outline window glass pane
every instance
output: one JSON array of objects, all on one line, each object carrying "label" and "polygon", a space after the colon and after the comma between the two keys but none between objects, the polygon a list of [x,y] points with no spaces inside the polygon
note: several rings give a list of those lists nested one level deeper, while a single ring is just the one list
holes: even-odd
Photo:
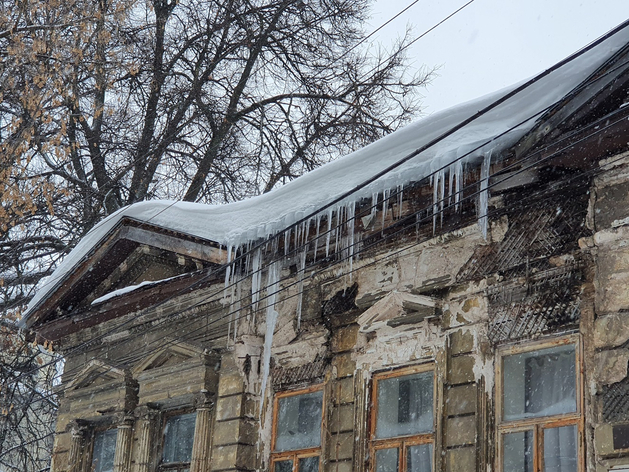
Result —
[{"label": "window glass pane", "polygon": [[285,460],[283,461],[279,461],[275,462],[274,467],[274,472],[292,472],[293,468],[293,461],[291,460]]},{"label": "window glass pane", "polygon": [[576,412],[576,384],[575,361],[575,345],[569,345],[542,350],[522,353],[505,357],[503,363],[503,376],[504,384],[503,403],[504,407],[503,412],[505,421],[525,418],[546,416],[572,412]]},{"label": "window glass pane", "polygon": [[376,472],[398,472],[398,448],[391,448],[389,449],[380,449],[375,451],[376,459]]},{"label": "window glass pane", "polygon": [[319,456],[310,457],[299,459],[298,472],[318,472],[319,468]]},{"label": "window glass pane", "polygon": [[544,472],[573,472],[577,470],[577,429],[575,425],[561,427],[544,429]]},{"label": "window glass pane", "polygon": [[433,372],[425,372],[417,374],[380,380],[377,385],[377,409],[376,438],[387,438],[429,432],[433,430]]},{"label": "window glass pane", "polygon": [[424,444],[422,445],[410,446],[407,450],[407,472],[432,472],[432,444]]},{"label": "window glass pane", "polygon": [[169,417],[166,422],[164,434],[163,463],[169,463],[190,462],[192,450],[196,417],[196,413],[187,414]]},{"label": "window glass pane", "polygon": [[503,437],[503,472],[533,472],[533,430],[526,431],[504,434]]},{"label": "window glass pane", "polygon": [[112,472],[114,467],[114,458],[117,433],[117,429],[111,429],[106,431],[96,432],[94,438],[92,461],[92,468],[94,472]]},{"label": "window glass pane", "polygon": [[313,393],[283,397],[278,400],[278,406],[275,450],[280,451],[294,450],[320,446],[321,438],[322,404],[323,392],[318,391]]}]

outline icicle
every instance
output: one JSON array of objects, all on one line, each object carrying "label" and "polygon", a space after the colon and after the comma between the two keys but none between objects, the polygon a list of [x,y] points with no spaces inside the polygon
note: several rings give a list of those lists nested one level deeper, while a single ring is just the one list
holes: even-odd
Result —
[{"label": "icicle", "polygon": [[[239,313],[241,305],[240,303],[242,292],[242,287],[241,280],[235,283],[236,298],[236,302],[232,301],[233,313]],[[235,344],[237,336],[238,330],[238,316],[236,316],[234,320],[234,325],[233,340]]]},{"label": "icicle", "polygon": [[316,232],[314,244],[314,262],[316,262],[318,247],[320,231],[320,227],[321,215],[317,214],[315,221],[316,228]]},{"label": "icicle", "polygon": [[355,213],[355,203],[353,202],[347,206],[347,213],[348,221],[347,219],[348,242],[348,251],[349,269],[350,283],[352,282],[353,274],[354,243]]},{"label": "icicle", "polygon": [[256,313],[258,309],[258,303],[260,295],[261,279],[261,274],[260,270],[261,262],[261,250],[259,247],[255,252],[252,257],[252,262],[251,266],[252,276],[251,288],[252,305],[253,317],[252,322],[255,326]]},{"label": "icicle", "polygon": [[330,207],[330,209],[328,209],[327,217],[328,221],[328,226],[326,238],[326,258],[330,257],[329,256],[330,238],[331,238],[332,218],[333,211]]},{"label": "icicle", "polygon": [[277,256],[278,255],[279,247],[279,238],[273,238],[271,252],[273,256]]},{"label": "icicle", "polygon": [[383,198],[382,219],[382,231],[384,231],[385,227],[385,222],[387,213],[389,196],[389,190],[385,189],[383,192]]},{"label": "icicle", "polygon": [[335,226],[335,248],[334,246],[335,255],[338,255],[340,251],[339,252],[340,247],[339,240],[340,231],[342,223],[342,214],[341,207],[337,207],[336,209],[337,219],[337,223]]},{"label": "icicle", "polygon": [[479,200],[478,215],[478,221],[479,227],[484,238],[487,239],[488,217],[488,205],[489,193],[488,186],[492,151],[490,151],[485,153],[481,167]]},{"label": "icicle", "polygon": [[[235,291],[236,287],[234,281],[236,277],[237,271],[235,266],[232,262],[233,268],[230,277],[229,281],[228,288],[230,292],[230,305],[229,307],[230,313],[234,314],[234,337],[236,333],[236,318],[234,307],[235,302],[236,298],[235,295]],[[237,248],[234,251],[234,257],[238,253]]]},{"label": "icicle", "polygon": [[231,265],[232,247],[230,244],[227,248],[227,266],[225,274],[225,290],[228,286],[228,284],[231,274]]},{"label": "icicle", "polygon": [[305,248],[300,254],[299,268],[298,275],[299,280],[298,285],[297,315],[297,330],[300,330],[301,319],[303,296],[303,289],[305,268],[306,262],[307,248]]},{"label": "icicle", "polygon": [[454,166],[450,166],[448,169],[448,179],[449,177],[448,184],[448,206],[451,206],[453,202],[453,190],[454,170]]},{"label": "icicle", "polygon": [[440,171],[439,199],[440,214],[441,226],[443,226],[444,209],[445,197],[445,179],[444,170]]},{"label": "icicle", "polygon": [[438,207],[438,201],[439,179],[439,173],[435,173],[431,178],[433,187],[433,236],[436,232],[436,227]]},{"label": "icicle", "polygon": [[247,243],[246,250],[245,265],[245,269],[244,273],[246,274],[250,273],[251,263],[251,252],[250,254],[251,246],[251,241],[250,241],[248,242]]},{"label": "icicle", "polygon": [[461,199],[462,186],[463,182],[463,165],[460,160],[455,163],[455,211],[458,211]]},{"label": "icicle", "polygon": [[291,228],[289,228],[285,230],[284,235],[284,255],[288,255],[289,251],[290,240],[291,232]]},{"label": "icicle", "polygon": [[262,381],[260,393],[263,404],[265,399],[266,388],[270,370],[271,349],[273,342],[273,336],[278,316],[275,306],[276,296],[279,286],[279,277],[280,269],[279,262],[275,262],[270,265],[268,270],[266,292],[267,298],[266,321],[266,328],[263,352],[263,366]]},{"label": "icicle", "polygon": [[[232,247],[230,244],[227,248],[227,265],[225,275],[223,298],[224,302],[227,302],[228,294],[228,290],[231,278],[231,274],[232,266],[231,261],[232,251]],[[229,314],[227,339],[230,339],[231,332],[231,328],[233,316],[233,312],[230,305]],[[230,304],[231,306],[231,299]]]},{"label": "icicle", "polygon": [[371,215],[370,220],[371,218],[372,222],[376,215],[377,211],[377,205],[379,194],[378,192],[372,194],[372,198]]},{"label": "icicle", "polygon": [[402,209],[403,203],[403,185],[402,187],[401,185],[397,187],[398,207],[398,219],[401,219],[403,214],[403,207]]}]

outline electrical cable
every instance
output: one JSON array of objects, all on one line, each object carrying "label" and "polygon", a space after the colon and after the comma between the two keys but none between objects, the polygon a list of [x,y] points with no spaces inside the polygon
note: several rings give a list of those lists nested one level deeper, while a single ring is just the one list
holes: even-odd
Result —
[{"label": "electrical cable", "polygon": [[[395,15],[380,26],[363,40],[363,41],[367,39],[394,20],[413,6],[420,1],[416,0]],[[430,32],[470,4],[475,0],[470,0],[469,2],[433,26],[413,41],[413,43]],[[147,224],[162,213],[181,201],[176,200],[146,220],[139,221],[142,224]],[[339,57],[332,61],[331,61],[330,65],[336,62],[347,55],[352,50],[359,46],[355,45]],[[47,281],[45,285],[58,281],[60,276],[53,278],[54,273]],[[376,67],[363,74],[360,78],[363,79],[367,77],[372,72],[378,68]],[[106,234],[97,245],[99,245],[107,236]],[[296,93],[298,90],[294,90],[290,93]],[[135,162],[139,162],[140,157],[138,157]],[[391,58],[391,55],[387,60]]]},{"label": "electrical cable", "polygon": [[[550,160],[563,153],[567,150],[577,145],[582,141],[591,137],[603,131],[600,128],[594,132],[587,135],[578,141],[570,144],[539,161],[535,161],[525,168],[520,169],[515,175],[536,166],[541,162]],[[403,252],[407,251],[411,248],[422,244],[432,237],[428,237],[411,245],[394,252],[386,254],[384,257],[373,261],[365,265],[356,268],[354,271],[361,270],[371,265],[382,262]],[[574,175],[566,181],[560,182],[568,187],[571,180],[577,179],[581,179],[585,176],[589,176],[594,175],[602,170],[599,168],[594,168],[586,172]],[[608,167],[618,161],[625,158],[624,154],[616,159],[607,163]],[[286,290],[287,287],[283,287],[275,293],[267,295],[264,299]],[[467,199],[471,199],[482,192],[478,191],[473,194],[465,197]],[[610,127],[625,119],[624,117],[610,124],[606,128]],[[505,172],[504,168],[498,171],[491,176],[492,177]],[[400,230],[402,231],[418,224],[414,222],[407,227]],[[498,181],[490,185],[493,186],[502,183],[502,181]],[[404,219],[408,219],[412,218],[413,214],[404,217]],[[378,245],[383,241],[375,241],[374,246]],[[321,271],[327,271],[331,267],[326,267]],[[548,189],[542,189],[541,193],[545,193]],[[608,115],[600,120],[605,120],[609,118]],[[294,297],[298,295],[290,295],[287,299]],[[424,219],[432,218],[432,215],[430,215]],[[469,185],[476,186],[478,182]],[[556,144],[555,141],[548,146]],[[544,150],[540,150],[536,153],[540,153]],[[522,162],[519,161],[513,165],[521,163]],[[393,237],[396,233],[388,236]],[[597,123],[593,123],[592,128]],[[265,310],[262,307],[260,311]],[[245,317],[245,314],[239,318]],[[450,208],[454,205],[449,205]],[[227,314],[222,317],[225,318]],[[511,178],[512,176],[506,177]],[[553,189],[558,190],[559,188]]]},{"label": "electrical cable", "polygon": [[[44,366],[39,367],[37,368],[42,368],[46,367],[45,364]],[[586,84],[583,85],[586,86],[590,84],[588,83]],[[105,333],[106,336],[109,333]],[[444,166],[444,170],[445,168],[446,167],[448,166]],[[597,80],[601,78],[599,76],[599,78]],[[617,67],[619,68],[622,66]],[[526,121],[528,121],[527,119]],[[168,301],[167,299],[166,301]],[[92,341],[94,341],[93,339]],[[220,269],[219,270],[220,272]],[[193,285],[194,287],[194,284]]]},{"label": "electrical cable", "polygon": [[[535,82],[535,81],[543,76],[548,74],[552,70],[556,68],[561,64],[565,63],[573,59],[579,55],[595,46],[597,44],[603,41],[624,27],[625,27],[628,22],[626,22],[621,25],[607,34],[592,43],[563,61],[554,67],[547,70],[538,76],[532,79],[525,84],[524,85]],[[295,226],[296,227],[310,218],[307,216],[277,234],[276,237],[288,230],[292,230]],[[348,194],[344,194],[341,198],[312,214],[314,215],[319,212],[320,212],[338,202],[344,198]],[[250,253],[254,250],[261,247],[266,244],[268,244],[268,240],[263,243],[258,244],[257,246],[246,252]],[[591,84],[591,83],[586,83],[576,89],[582,88]],[[410,155],[403,159],[408,159],[417,154],[413,153]],[[225,267],[221,267],[216,271],[212,271],[212,273],[219,271]],[[189,287],[192,288],[201,282],[198,282]],[[233,265],[236,261],[232,261],[231,264]],[[598,78],[594,80],[598,80],[602,77],[598,77]],[[42,368],[46,366],[42,366],[38,368]],[[82,346],[77,346],[78,349]],[[491,104],[488,108],[493,106]],[[552,105],[547,108],[553,107]],[[504,102],[504,96],[502,100]],[[238,257],[242,258],[242,255]],[[91,340],[91,342],[95,340]],[[523,88],[523,86],[520,87]]]},{"label": "electrical cable", "polygon": [[[519,170],[516,174],[526,171],[533,167],[538,166],[542,162],[550,160],[569,149],[579,144],[582,140],[587,139],[606,130],[607,128],[615,125],[622,120],[618,120],[603,128],[600,128],[592,133],[589,134],[580,140],[570,144],[539,161],[535,161],[529,165]],[[394,233],[387,235],[386,239],[396,237],[401,231],[405,231],[410,227],[416,226],[432,218],[435,215],[428,215],[418,222],[411,223],[407,226],[402,228]],[[205,326],[201,328],[206,328],[210,325],[219,321],[234,313],[251,307],[251,305],[245,307],[241,307],[234,312],[225,314],[218,318],[211,321]],[[522,164],[521,160],[514,163],[508,168],[501,169],[492,175],[493,178],[509,170],[513,167]],[[279,290],[260,299],[261,301],[271,296],[286,290],[292,286],[294,286],[299,282],[293,282],[295,283],[283,287]],[[412,217],[424,211],[430,207],[426,207],[413,214],[404,216],[403,220],[413,219]],[[382,244],[382,240],[378,240],[364,250],[368,250],[381,244]],[[392,257],[396,255],[401,251],[405,251],[410,248],[406,247],[398,251],[390,254],[386,257]],[[465,197],[464,199],[468,200],[476,196],[482,192],[478,191],[473,194]],[[478,185],[478,181],[469,185],[465,188],[472,188]],[[432,237],[428,237],[411,246],[421,244]],[[176,339],[166,342],[166,345],[182,340],[180,339]],[[500,180],[490,185],[490,188],[503,182]],[[325,272],[330,270],[330,266],[327,266],[319,272]],[[448,204],[440,213],[453,206],[452,204]],[[547,149],[541,149],[534,154],[540,154]],[[362,265],[353,271],[362,270],[365,266]],[[382,258],[372,262],[374,263],[378,263],[382,262]],[[582,178],[583,174],[579,174],[573,178]],[[555,141],[549,144],[549,146],[553,146],[558,143]],[[601,119],[601,121],[609,119],[611,117],[607,116]],[[298,295],[291,295],[285,299],[296,297]],[[589,126],[594,127],[598,125],[598,122]],[[400,223],[396,221],[392,226],[398,225]],[[336,261],[333,265],[339,264],[342,260],[341,261]],[[261,308],[257,311],[264,311],[266,308]],[[240,319],[249,315],[242,315],[239,319]],[[218,290],[217,294],[221,292],[223,290]],[[195,307],[189,307],[189,311]],[[149,343],[147,347],[152,344],[154,343]],[[343,260],[347,260],[349,258],[344,258]],[[527,160],[532,156],[528,156]],[[511,174],[508,178],[512,178]],[[190,331],[187,335],[191,335]],[[163,347],[163,343],[160,347]],[[443,200],[445,201],[445,196]]]}]

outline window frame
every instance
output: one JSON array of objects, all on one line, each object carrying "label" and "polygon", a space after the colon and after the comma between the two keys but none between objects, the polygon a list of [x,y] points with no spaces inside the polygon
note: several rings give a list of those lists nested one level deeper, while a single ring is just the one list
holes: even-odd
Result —
[{"label": "window frame", "polygon": [[[496,458],[496,472],[503,472],[504,448],[504,434],[532,431],[533,435],[532,460],[533,472],[544,472],[544,430],[566,426],[576,426],[577,433],[576,448],[577,472],[585,472],[584,453],[584,412],[583,382],[582,341],[578,334],[577,334],[522,344],[501,346],[496,351],[495,377],[496,389],[495,408],[497,445]],[[504,359],[509,356],[535,351],[540,351],[573,344],[575,353],[575,393],[576,407],[574,412],[534,417],[512,420],[504,420],[503,388],[504,384]]]},{"label": "window frame", "polygon": [[[192,414],[197,414],[196,410],[188,408],[185,409],[175,410],[165,412],[163,415],[161,430],[161,434],[159,462],[157,468],[158,472],[180,472],[184,470],[188,470],[191,468],[192,458],[192,450],[191,451],[191,460],[188,462],[172,462],[164,463],[164,450],[166,442],[165,430],[167,425],[168,420],[174,417]],[[192,437],[193,443],[192,449],[194,449],[194,439],[196,427],[196,415],[195,417],[195,426]]]},{"label": "window frame", "polygon": [[[291,460],[293,461],[293,472],[298,472],[299,459],[319,456],[319,469],[321,472],[321,461],[323,444],[325,432],[326,398],[325,384],[319,384],[300,389],[283,391],[275,393],[273,401],[272,427],[271,446],[270,472],[274,472],[276,462]],[[284,398],[308,394],[312,393],[322,391],[321,434],[320,442],[319,446],[315,447],[285,451],[276,451],[276,444],[278,420],[279,408],[279,401]]]},{"label": "window frame", "polygon": [[[431,462],[433,472],[435,468],[435,443],[437,427],[437,384],[435,364],[433,362],[398,368],[374,373],[370,391],[371,397],[369,419],[369,452],[370,462],[369,471],[376,472],[376,451],[391,448],[398,448],[398,472],[405,472],[407,468],[407,452],[409,447],[428,444],[432,445],[432,453]],[[433,387],[432,428],[430,432],[377,439],[376,434],[378,408],[378,383],[383,380],[417,374],[425,372],[432,372]]]},{"label": "window frame", "polygon": [[117,426],[113,425],[108,425],[97,427],[92,429],[91,435],[88,464],[89,470],[95,470],[94,465],[94,454],[95,450],[96,438],[98,434],[106,434],[111,431],[115,431],[115,434],[111,434],[115,437],[114,442],[114,455],[112,458],[112,471],[115,466],[115,457],[116,449],[118,438],[117,436],[119,432]]}]

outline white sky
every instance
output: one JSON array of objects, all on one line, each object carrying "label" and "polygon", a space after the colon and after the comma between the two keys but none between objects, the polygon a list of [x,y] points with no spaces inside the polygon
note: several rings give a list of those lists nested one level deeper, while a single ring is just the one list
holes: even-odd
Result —
[{"label": "white sky", "polygon": [[[438,75],[424,92],[424,112],[429,114],[497,90],[531,76],[549,67],[592,41],[629,18],[629,0],[476,0],[471,4],[413,45],[409,57],[412,68],[439,66]],[[386,48],[411,25],[415,36],[419,36],[469,0],[421,0],[402,16],[379,32],[375,38]],[[374,0],[370,31],[376,28],[409,5],[414,0]]]}]

